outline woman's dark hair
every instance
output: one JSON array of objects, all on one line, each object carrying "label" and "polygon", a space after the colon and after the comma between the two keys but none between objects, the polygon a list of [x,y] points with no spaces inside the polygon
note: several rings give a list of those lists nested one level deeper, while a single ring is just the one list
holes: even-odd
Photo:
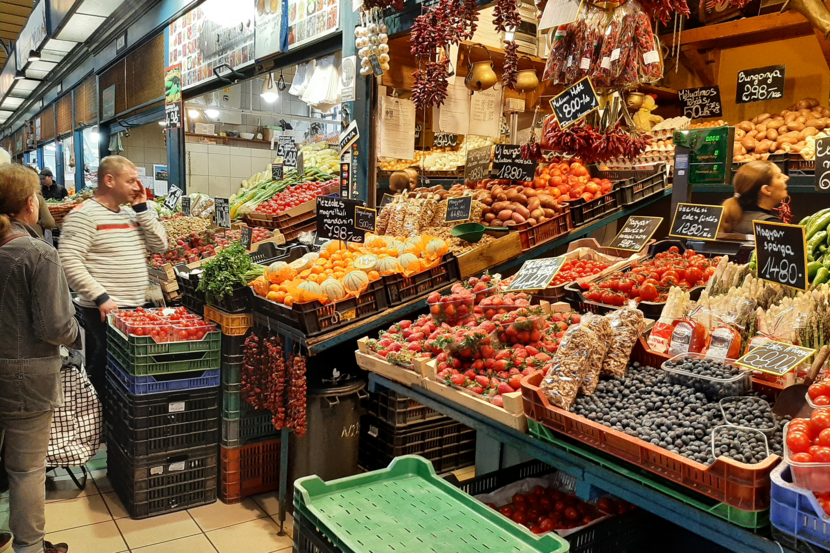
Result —
[{"label": "woman's dark hair", "polygon": [[745,211],[757,205],[761,188],[766,185],[771,185],[775,174],[774,169],[775,165],[771,162],[763,160],[756,160],[743,165],[736,173],[733,182],[735,192],[739,196],[730,198],[723,202],[724,211],[723,216],[723,230],[730,233],[739,225]]}]

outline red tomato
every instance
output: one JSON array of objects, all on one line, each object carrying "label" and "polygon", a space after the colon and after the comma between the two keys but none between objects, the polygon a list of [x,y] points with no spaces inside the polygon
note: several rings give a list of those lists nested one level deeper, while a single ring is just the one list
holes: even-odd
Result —
[{"label": "red tomato", "polygon": [[814,461],[813,456],[808,453],[798,453],[792,456],[792,461],[802,463],[809,463]]},{"label": "red tomato", "polygon": [[814,410],[810,418],[811,435],[816,436],[824,429],[830,427],[830,409],[823,408]]},{"label": "red tomato", "polygon": [[809,451],[811,444],[810,438],[805,434],[800,432],[795,432],[789,431],[787,437],[787,446],[791,452],[796,453]]},{"label": "red tomato", "polygon": [[553,520],[549,518],[544,518],[541,522],[539,526],[543,532],[549,532],[554,530],[555,529],[555,525]]},{"label": "red tomato", "polygon": [[512,518],[514,511],[512,507],[508,506],[504,506],[499,509],[499,512],[503,515],[508,518]]},{"label": "red tomato", "polygon": [[652,301],[657,298],[658,294],[656,287],[653,284],[647,283],[640,286],[640,296],[643,301]]},{"label": "red tomato", "polygon": [[828,395],[828,385],[824,381],[819,383],[815,383],[810,386],[808,390],[808,394],[811,399],[815,399],[820,396],[824,396]]},{"label": "red tomato", "polygon": [[822,395],[814,399],[813,402],[815,405],[824,406],[830,406],[830,396],[826,395]]},{"label": "red tomato", "polygon": [[815,461],[823,463],[830,462],[830,448],[826,447],[820,447],[817,453],[814,457]]},{"label": "red tomato", "polygon": [[521,511],[518,511],[513,514],[512,519],[515,523],[520,524],[525,524],[527,521],[527,517],[525,513]]}]

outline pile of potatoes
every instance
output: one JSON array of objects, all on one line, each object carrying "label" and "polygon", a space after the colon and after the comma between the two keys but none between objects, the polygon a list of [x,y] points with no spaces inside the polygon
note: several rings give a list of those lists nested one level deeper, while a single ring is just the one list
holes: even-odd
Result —
[{"label": "pile of potatoes", "polygon": [[513,187],[503,187],[495,184],[489,191],[479,191],[475,198],[485,204],[482,214],[484,224],[495,227],[519,225],[526,222],[532,225],[543,223],[559,214],[564,210],[564,206],[558,204],[553,196],[546,194],[541,194],[532,187],[517,186]]},{"label": "pile of potatoes", "polygon": [[806,98],[778,114],[763,113],[748,121],[744,121],[736,125],[733,159],[736,162],[744,162],[767,158],[772,152],[776,154],[789,152],[798,153],[806,146],[806,138],[817,134],[830,124],[830,108],[820,106],[816,98]]}]

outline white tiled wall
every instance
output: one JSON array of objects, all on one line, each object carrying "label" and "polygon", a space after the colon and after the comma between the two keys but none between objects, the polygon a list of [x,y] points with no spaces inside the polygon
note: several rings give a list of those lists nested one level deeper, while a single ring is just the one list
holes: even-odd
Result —
[{"label": "white tiled wall", "polygon": [[186,143],[186,168],[188,192],[198,192],[207,194],[213,197],[228,197],[238,191],[242,181],[251,177],[255,173],[263,170],[270,165],[275,155],[271,150],[193,143]]},{"label": "white tiled wall", "polygon": [[136,166],[146,168],[146,175],[153,175],[153,164],[167,165],[167,151],[163,135],[163,129],[155,123],[129,130],[130,137],[122,136],[121,140],[124,150],[121,155],[131,160]]}]

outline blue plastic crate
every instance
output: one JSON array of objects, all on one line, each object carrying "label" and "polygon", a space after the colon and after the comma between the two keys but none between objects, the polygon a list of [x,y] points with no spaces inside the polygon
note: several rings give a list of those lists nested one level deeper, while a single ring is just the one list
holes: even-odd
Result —
[{"label": "blue plastic crate", "polygon": [[825,514],[813,492],[793,485],[790,466],[783,462],[771,472],[772,487],[771,492],[771,524],[780,531],[798,540],[807,542],[825,549],[830,549],[830,516]]},{"label": "blue plastic crate", "polygon": [[115,380],[125,387],[131,395],[141,395],[165,392],[177,390],[183,390],[218,387],[221,381],[219,369],[150,376],[134,376],[127,373],[112,356],[108,355],[107,371]]}]

